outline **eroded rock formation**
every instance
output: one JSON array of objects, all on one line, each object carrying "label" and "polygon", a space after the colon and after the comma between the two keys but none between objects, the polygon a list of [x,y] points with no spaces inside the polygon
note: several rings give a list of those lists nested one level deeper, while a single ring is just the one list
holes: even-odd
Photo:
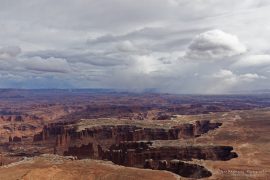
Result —
[{"label": "eroded rock formation", "polygon": [[228,160],[237,157],[236,153],[232,152],[233,148],[229,146],[161,146],[159,147],[153,146],[153,141],[160,140],[173,140],[191,138],[195,138],[211,130],[213,130],[221,126],[221,123],[214,123],[207,120],[197,121],[193,124],[186,123],[177,125],[170,128],[155,128],[130,125],[104,125],[88,127],[79,130],[76,126],[69,123],[55,123],[44,126],[43,131],[35,135],[33,141],[37,143],[45,145],[55,154],[76,156],[80,159],[89,158],[107,160],[111,161],[116,164],[132,167],[144,168],[160,170],[167,170],[185,177],[191,177],[198,178],[211,176],[211,172],[201,166],[195,164],[191,164],[181,161],[191,161],[192,159],[215,160]]}]

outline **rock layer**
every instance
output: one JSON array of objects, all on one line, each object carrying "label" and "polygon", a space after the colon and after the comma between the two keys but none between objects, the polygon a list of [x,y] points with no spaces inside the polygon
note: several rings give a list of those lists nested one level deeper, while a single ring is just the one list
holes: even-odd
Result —
[{"label": "rock layer", "polygon": [[153,146],[153,141],[160,140],[178,140],[198,137],[207,132],[215,129],[222,125],[221,123],[213,123],[207,120],[197,121],[193,124],[186,123],[177,125],[170,128],[158,128],[144,127],[132,125],[103,125],[83,128],[79,130],[76,126],[69,123],[55,123],[44,126],[43,131],[35,135],[33,141],[38,144],[44,145],[52,152],[56,154],[70,156],[75,156],[80,159],[89,158],[96,159],[109,160],[116,164],[132,167],[161,170],[167,170],[185,177],[199,178],[211,176],[211,172],[202,166],[188,163],[182,161],[191,161],[192,159],[215,160],[229,160],[238,156],[236,153],[232,152],[233,148],[229,146],[165,146],[157,147]]}]

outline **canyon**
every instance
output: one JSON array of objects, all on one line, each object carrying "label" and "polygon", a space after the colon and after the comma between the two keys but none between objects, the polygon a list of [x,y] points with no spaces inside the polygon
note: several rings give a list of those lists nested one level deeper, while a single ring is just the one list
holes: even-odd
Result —
[{"label": "canyon", "polygon": [[[236,153],[232,151],[234,147],[226,146],[202,146],[165,147],[167,146],[155,147],[151,145],[157,140],[175,140],[189,138],[196,138],[207,132],[215,129],[222,125],[219,123],[212,123],[206,120],[196,121],[195,124],[183,124],[166,129],[160,128],[151,128],[151,123],[146,124],[150,127],[143,127],[127,125],[109,125],[95,126],[83,129],[75,124],[70,125],[67,123],[56,123],[45,126],[41,132],[35,135],[33,139],[35,143],[42,145],[45,144],[45,147],[48,152],[48,145],[51,144],[50,153],[68,156],[74,156],[80,159],[89,158],[93,159],[108,160],[116,164],[132,167],[167,170],[178,174],[187,177],[199,178],[211,176],[211,172],[207,170],[202,166],[182,162],[179,160],[190,161],[193,159],[216,160],[229,160],[238,157]],[[83,120],[84,126],[86,126],[87,120]],[[179,171],[184,168],[190,170],[190,172],[185,170]],[[103,123],[101,119],[99,123]]]},{"label": "canyon", "polygon": [[[138,172],[149,174],[150,171],[160,172],[159,177],[182,178],[194,178],[221,179],[232,178],[237,175],[226,173],[231,167],[235,171],[241,170],[240,179],[245,177],[257,179],[268,177],[267,147],[269,143],[267,134],[269,129],[269,117],[270,97],[266,95],[199,96],[141,93],[127,93],[110,91],[88,90],[1,90],[0,95],[0,140],[1,164],[4,169],[0,168],[0,172],[8,173],[10,168],[27,167],[27,163],[37,163],[41,168],[50,169],[56,166],[59,172],[61,168],[54,164],[53,159],[60,159],[59,162],[70,165],[75,164],[81,167],[84,161],[91,165],[95,164],[106,169],[108,165],[131,173],[129,179],[136,178],[134,171],[128,168],[136,168]],[[257,164],[254,166],[244,159],[256,158]],[[253,176],[246,172],[261,172]],[[35,177],[36,169],[34,174],[26,174],[30,177]],[[256,157],[252,157],[252,151],[257,153]],[[250,165],[246,166],[239,166],[244,162]],[[40,161],[45,161],[46,166],[41,165]],[[147,175],[148,179],[152,178]]]}]

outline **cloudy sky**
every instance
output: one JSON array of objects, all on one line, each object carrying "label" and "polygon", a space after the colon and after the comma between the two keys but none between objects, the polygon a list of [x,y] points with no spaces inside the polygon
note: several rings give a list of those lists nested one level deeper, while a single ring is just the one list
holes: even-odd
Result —
[{"label": "cloudy sky", "polygon": [[178,93],[224,93],[235,91],[266,89],[270,89],[270,0],[264,0],[150,0],[144,1],[130,0],[0,0],[0,88],[112,88],[139,91],[147,89],[155,89],[161,92]]}]

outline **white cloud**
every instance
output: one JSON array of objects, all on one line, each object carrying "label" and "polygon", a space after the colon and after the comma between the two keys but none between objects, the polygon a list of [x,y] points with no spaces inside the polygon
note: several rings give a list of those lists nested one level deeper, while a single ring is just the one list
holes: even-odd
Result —
[{"label": "white cloud", "polygon": [[266,66],[270,66],[270,55],[264,54],[260,55],[247,55],[243,57],[241,57],[238,61],[233,64],[233,66],[238,67],[255,67]]},{"label": "white cloud", "polygon": [[268,79],[264,76],[262,76],[255,73],[236,74],[229,70],[225,69],[222,69],[210,76],[208,78],[211,83],[211,87],[210,85],[208,89],[206,89],[207,94],[208,93],[215,93],[213,94],[220,93],[225,93],[230,91],[234,91],[240,88],[241,90],[248,90],[246,89],[242,89],[243,88],[250,85],[259,80],[263,80]]},{"label": "white cloud", "polygon": [[246,73],[248,74],[243,74],[239,76],[240,79],[244,81],[253,81],[257,79],[268,79],[264,76],[261,76],[255,73]]},{"label": "white cloud", "polygon": [[221,70],[213,75],[214,78],[222,79],[228,81],[234,82],[245,81],[252,81],[258,79],[265,79],[266,77],[258,75],[259,74],[254,73],[238,74],[240,75],[235,74],[231,71],[226,69],[221,69]]},{"label": "white cloud", "polygon": [[246,52],[246,48],[244,44],[243,45],[235,35],[229,34],[217,29],[214,30],[211,30],[200,34],[195,37],[188,48],[187,55],[186,53],[186,58],[191,59],[197,59],[209,61],[217,59],[222,59],[233,56],[241,54]]},{"label": "white cloud", "polygon": [[234,77],[234,75],[232,71],[224,69],[221,70],[217,73],[214,74],[213,77],[218,78],[229,78]]}]

